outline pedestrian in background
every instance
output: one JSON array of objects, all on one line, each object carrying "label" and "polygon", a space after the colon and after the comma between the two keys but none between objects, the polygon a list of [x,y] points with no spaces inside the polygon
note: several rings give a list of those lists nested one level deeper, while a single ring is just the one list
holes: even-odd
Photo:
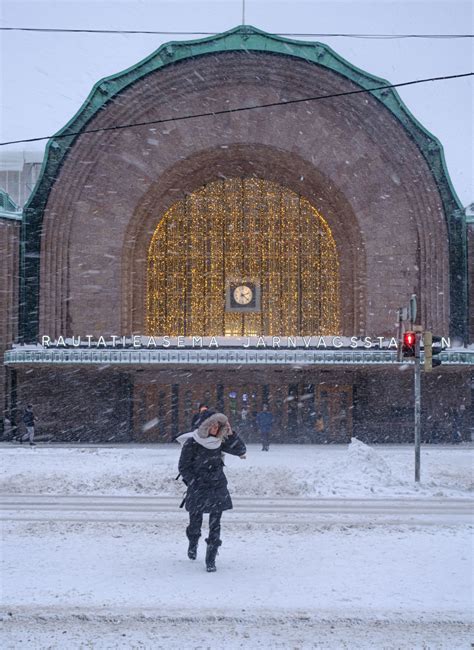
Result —
[{"label": "pedestrian in background", "polygon": [[207,404],[201,402],[198,407],[198,412],[194,414],[191,424],[191,430],[193,431],[198,428],[203,421],[208,417],[214,413],[214,411],[210,410]]},{"label": "pedestrian in background", "polygon": [[23,443],[28,438],[30,446],[35,446],[34,440],[35,432],[35,423],[36,419],[33,412],[33,408],[30,403],[27,407],[23,416],[23,422],[26,428],[26,432],[20,436],[20,443]]},{"label": "pedestrian in background", "polygon": [[258,429],[260,433],[262,446],[262,451],[269,451],[270,439],[273,423],[273,417],[272,413],[268,411],[268,404],[263,404],[263,410],[257,414],[256,421]]}]

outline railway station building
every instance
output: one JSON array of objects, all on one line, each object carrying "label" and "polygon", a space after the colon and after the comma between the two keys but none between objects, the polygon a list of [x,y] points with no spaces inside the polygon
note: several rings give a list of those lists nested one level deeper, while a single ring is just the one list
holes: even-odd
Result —
[{"label": "railway station building", "polygon": [[326,45],[288,40],[245,26],[203,40],[168,43],[131,68],[97,82],[82,108],[48,144],[41,173],[31,196],[21,211],[3,191],[0,218],[1,289],[0,293],[1,389],[3,423],[20,424],[22,409],[31,402],[38,418],[38,433],[69,441],[166,442],[177,432],[187,430],[199,401],[225,412],[248,440],[256,440],[255,415],[266,403],[274,416],[275,442],[316,443],[348,442],[352,436],[367,442],[411,442],[413,435],[413,365],[400,362],[396,349],[398,312],[416,294],[418,324],[451,342],[441,356],[443,365],[422,376],[422,433],[424,441],[451,441],[458,431],[466,440],[474,426],[474,328],[472,308],[474,301],[474,223],[459,202],[448,175],[441,144],[411,114],[389,83],[351,65]]}]

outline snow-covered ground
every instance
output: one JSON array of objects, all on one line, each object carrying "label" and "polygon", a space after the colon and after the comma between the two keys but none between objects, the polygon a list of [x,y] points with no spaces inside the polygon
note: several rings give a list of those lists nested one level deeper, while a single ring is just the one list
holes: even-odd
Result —
[{"label": "snow-covered ground", "polygon": [[472,561],[471,530],[467,527],[441,529],[430,527],[340,527],[229,525],[223,517],[223,542],[218,559],[217,574],[206,574],[203,563],[204,547],[201,543],[197,562],[186,559],[185,514],[181,525],[94,523],[90,524],[12,523],[5,524],[4,562],[5,647],[78,648],[80,643],[92,643],[85,647],[210,648],[291,648],[312,647],[349,648],[467,648],[474,629],[470,629],[472,597],[471,582]]},{"label": "snow-covered ground", "polygon": [[[200,545],[196,563],[186,558],[186,513],[178,508],[183,489],[175,479],[179,447],[172,447],[0,447],[4,503],[27,502],[29,510],[17,510],[23,521],[8,515],[3,523],[2,560],[2,648],[123,648],[215,648],[329,648],[334,649],[405,648],[467,649],[473,641],[473,527],[460,518],[459,523],[428,521],[416,514],[441,504],[454,509],[472,499],[472,465],[474,450],[469,446],[424,448],[422,454],[422,485],[413,485],[413,448],[406,446],[367,447],[356,441],[348,447],[273,446],[268,454],[251,445],[247,460],[227,457],[227,470],[236,510],[223,516],[223,544],[217,559],[218,573],[208,575],[203,568],[204,544]],[[281,517],[277,505],[307,501],[317,504],[319,496],[339,509],[344,501],[400,505],[417,503],[412,524],[389,523],[366,516],[341,525],[340,520],[315,518],[302,507],[296,523]],[[149,501],[144,520],[115,520],[112,509],[105,520],[95,520],[100,495],[110,495],[109,508]],[[57,518],[37,504],[43,500],[51,504],[67,502],[70,510],[82,507],[81,521]],[[261,497],[269,512],[245,515]],[[163,505],[153,519],[154,498]]]},{"label": "snow-covered ground", "polygon": [[[232,494],[242,496],[387,497],[405,496],[450,497],[474,496],[474,449],[471,445],[422,447],[421,464],[421,485],[414,484],[414,448],[408,445],[371,447],[354,439],[350,445],[307,446],[293,445],[273,445],[268,453],[261,452],[258,445],[250,445],[247,459],[243,460],[230,456],[226,457],[227,473]],[[6,445],[1,446],[0,493],[45,494],[175,495],[178,499],[183,490],[182,482],[175,480],[180,449],[178,444],[170,445],[105,447],[96,446],[76,447],[50,446],[39,443],[37,447]]]}]

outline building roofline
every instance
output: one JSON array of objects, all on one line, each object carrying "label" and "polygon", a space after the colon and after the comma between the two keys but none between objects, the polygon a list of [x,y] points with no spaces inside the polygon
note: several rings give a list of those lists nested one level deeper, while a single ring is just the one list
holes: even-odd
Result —
[{"label": "building roofline", "polygon": [[[375,85],[391,85],[388,80],[371,74],[357,67],[338,54],[329,46],[320,42],[296,40],[267,33],[252,26],[238,26],[223,33],[186,41],[172,41],[162,44],[159,48],[137,63],[119,72],[102,78],[95,83],[90,93],[73,117],[48,141],[39,178],[25,207],[29,206],[43,181],[46,169],[50,164],[52,158],[62,160],[66,155],[70,146],[91,119],[115,96],[133,83],[153,72],[174,63],[199,56],[230,51],[248,51],[278,54],[300,58],[337,72],[363,88],[369,89]],[[433,158],[445,178],[457,208],[463,207],[456,193],[447,168],[442,145],[438,138],[422,125],[410,111],[394,88],[370,91],[368,92],[396,116],[418,145],[425,157]],[[68,132],[78,133],[67,138]],[[427,159],[431,169],[433,164]],[[61,135],[60,141],[54,139]],[[413,128],[409,129],[409,122]]]},{"label": "building roofline", "polygon": [[0,209],[0,219],[4,219],[9,220],[21,222],[22,220],[22,213],[15,214],[7,212],[4,211]]},{"label": "building roofline", "polygon": [[6,191],[0,188],[0,218],[5,219],[18,221],[22,220],[23,213],[20,207],[17,205]]},{"label": "building roofline", "polygon": [[[255,366],[259,367],[286,366],[293,369],[318,366],[405,366],[414,365],[411,361],[397,359],[397,352],[392,350],[365,350],[361,349],[329,350],[289,350],[235,349],[229,348],[216,350],[212,349],[187,350],[179,349],[157,350],[143,349],[123,350],[89,349],[47,349],[39,346],[16,347],[5,352],[4,363],[8,366],[109,366],[134,366],[142,368],[184,366],[188,367],[211,366]],[[441,353],[440,358],[445,366],[474,366],[474,351],[470,349],[446,350]],[[421,364],[424,358],[422,352]]]},{"label": "building roofline", "polygon": [[[38,327],[39,255],[38,235],[41,231],[42,216],[54,181],[73,144],[90,122],[107,103],[132,84],[169,65],[197,57],[235,51],[275,54],[297,58],[335,72],[368,92],[396,118],[422,154],[438,188],[443,206],[450,242],[451,333],[464,338],[467,325],[466,307],[467,285],[465,279],[459,280],[460,268],[463,277],[467,274],[465,213],[450,179],[440,141],[417,121],[394,89],[369,90],[377,86],[390,84],[384,79],[370,74],[353,65],[323,43],[295,40],[269,34],[251,26],[239,26],[220,34],[188,41],[171,41],[162,45],[148,56],[127,69],[99,80],[94,86],[86,100],[68,123],[53,136],[47,145],[42,167],[37,183],[24,208],[22,239],[25,249],[22,261],[22,304],[25,310],[20,317],[20,329],[25,339],[29,340]],[[27,297],[23,277],[29,275],[31,288]]]}]

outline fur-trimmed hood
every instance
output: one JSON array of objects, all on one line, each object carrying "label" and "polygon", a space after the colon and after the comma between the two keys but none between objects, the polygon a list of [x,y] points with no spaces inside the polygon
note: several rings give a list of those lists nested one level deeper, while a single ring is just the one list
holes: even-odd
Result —
[{"label": "fur-trimmed hood", "polygon": [[204,420],[200,425],[197,430],[197,435],[201,438],[208,438],[210,428],[217,423],[221,426],[218,434],[216,437],[217,439],[224,440],[233,433],[228,419],[224,414],[220,413],[215,413],[209,417]]}]

